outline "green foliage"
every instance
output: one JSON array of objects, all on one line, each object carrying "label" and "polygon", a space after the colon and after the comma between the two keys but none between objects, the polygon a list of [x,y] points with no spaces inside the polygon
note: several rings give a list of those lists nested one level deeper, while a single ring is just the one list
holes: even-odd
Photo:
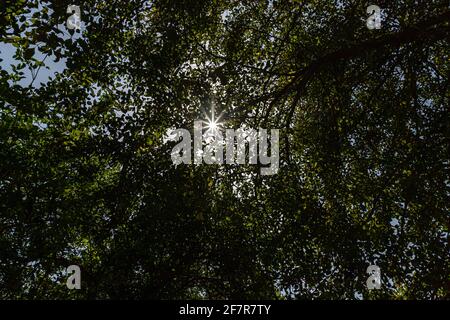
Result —
[{"label": "green foliage", "polygon": [[[448,299],[450,291],[449,226],[450,181],[449,172],[449,61],[450,12],[446,1],[391,1],[381,6],[385,15],[381,30],[366,29],[366,1],[137,1],[90,0],[81,2],[83,26],[81,33],[65,30],[66,8],[74,1],[6,1],[1,2],[0,41],[15,46],[17,65],[10,70],[2,56],[0,74],[0,297],[8,299],[100,299],[258,298],[407,299]],[[281,128],[279,174],[261,177],[256,166],[173,165],[169,154],[173,146],[162,139],[169,128],[193,128],[193,121],[202,118],[213,102],[224,115],[225,127]],[[67,68],[47,83],[38,86],[34,81],[45,61],[37,58],[37,51],[57,61],[64,59]],[[68,291],[65,268],[74,263],[82,268],[82,290]],[[371,263],[381,267],[382,290],[366,290],[366,269]],[[34,77],[29,86],[18,85],[27,69]]]}]

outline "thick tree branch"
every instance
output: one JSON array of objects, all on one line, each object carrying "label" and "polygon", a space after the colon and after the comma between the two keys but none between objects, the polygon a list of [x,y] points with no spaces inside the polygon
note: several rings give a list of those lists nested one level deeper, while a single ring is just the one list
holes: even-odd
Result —
[{"label": "thick tree branch", "polygon": [[[304,91],[309,81],[319,72],[325,67],[342,60],[346,60],[362,56],[370,51],[388,48],[397,48],[404,44],[420,41],[433,42],[450,37],[450,27],[447,25],[450,20],[450,10],[443,14],[421,22],[411,27],[406,28],[399,32],[391,34],[387,34],[375,39],[371,39],[348,47],[339,49],[325,55],[314,61],[307,67],[296,72],[291,81],[287,84],[277,93],[273,99],[266,115],[267,118],[273,106],[282,97],[294,91]],[[289,112],[287,126],[292,119],[296,104],[293,104]]]}]

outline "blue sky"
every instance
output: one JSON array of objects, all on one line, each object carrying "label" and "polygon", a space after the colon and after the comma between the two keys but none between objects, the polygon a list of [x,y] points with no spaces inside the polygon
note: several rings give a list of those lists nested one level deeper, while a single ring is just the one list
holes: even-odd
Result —
[{"label": "blue sky", "polygon": [[[49,78],[53,79],[57,73],[63,72],[66,67],[65,60],[61,59],[58,63],[54,61],[54,57],[48,57],[45,61],[45,67],[40,68],[39,72],[33,84],[34,87],[39,87],[42,83],[46,84],[49,80]],[[16,48],[11,44],[3,42],[0,42],[0,58],[4,60],[0,62],[1,68],[8,72],[12,72],[12,65],[17,65],[19,62],[13,58]],[[27,67],[23,70],[25,78],[21,79],[17,84],[18,84],[24,87],[29,86],[32,80],[32,76],[31,72]],[[36,50],[35,58],[41,60],[46,56],[37,50]]]},{"label": "blue sky", "polygon": [[[62,73],[66,67],[66,62],[65,58],[55,63],[55,56],[48,56],[45,60],[45,66],[41,67],[33,84],[33,87],[40,87],[42,82],[44,84],[53,79],[57,73]],[[9,73],[12,72],[12,65],[17,65],[19,62],[14,57],[16,50],[14,46],[6,42],[0,41],[0,58],[3,59],[0,63],[1,68]],[[29,86],[32,81],[32,74],[30,69],[26,68],[23,71],[25,77],[16,83],[24,87]],[[69,39],[71,38],[76,39],[82,36],[82,33],[76,33],[71,37],[65,24],[60,24],[56,27],[64,33],[63,39]],[[36,48],[34,58],[42,61],[46,56]],[[24,14],[29,20],[37,10],[42,10],[41,6],[37,9],[32,9],[30,13]],[[81,32],[85,28],[85,24],[81,23]],[[51,8],[48,13],[53,14]],[[67,17],[71,16],[68,12]],[[21,15],[16,18],[20,19]],[[32,24],[29,28],[33,28]]]}]

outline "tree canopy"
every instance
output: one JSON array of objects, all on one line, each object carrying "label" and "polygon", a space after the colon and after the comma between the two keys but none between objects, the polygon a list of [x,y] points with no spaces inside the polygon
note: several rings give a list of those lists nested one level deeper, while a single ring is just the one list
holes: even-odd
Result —
[{"label": "tree canopy", "polygon": [[[314,1],[130,0],[44,1],[4,0],[0,6],[0,178],[0,297],[6,299],[204,299],[377,299],[448,299],[450,295],[449,222],[450,184],[449,54],[450,16],[448,1],[376,1],[382,10],[382,29],[367,29],[367,1]],[[173,165],[170,154],[175,142],[165,141],[167,131],[177,128],[192,129],[195,122],[213,109],[222,114],[223,127],[280,128],[280,168],[276,175],[262,176],[257,165]],[[74,263],[82,269],[82,290],[67,290],[65,269]],[[381,267],[382,289],[368,291],[366,285],[368,265]],[[81,10],[81,31],[66,28],[68,5],[78,5]],[[64,65],[47,82],[38,80],[50,60]],[[14,60],[4,58],[5,46],[14,47]]]}]

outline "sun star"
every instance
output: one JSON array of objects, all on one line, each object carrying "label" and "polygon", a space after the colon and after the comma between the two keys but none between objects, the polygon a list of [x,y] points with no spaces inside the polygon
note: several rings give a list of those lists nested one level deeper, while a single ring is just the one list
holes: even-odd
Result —
[{"label": "sun star", "polygon": [[206,124],[207,132],[214,133],[217,131],[222,124],[219,121],[222,116],[222,114],[220,114],[216,119],[215,116],[215,110],[214,105],[211,110],[211,117],[208,117],[205,113],[206,121],[204,121]]}]

